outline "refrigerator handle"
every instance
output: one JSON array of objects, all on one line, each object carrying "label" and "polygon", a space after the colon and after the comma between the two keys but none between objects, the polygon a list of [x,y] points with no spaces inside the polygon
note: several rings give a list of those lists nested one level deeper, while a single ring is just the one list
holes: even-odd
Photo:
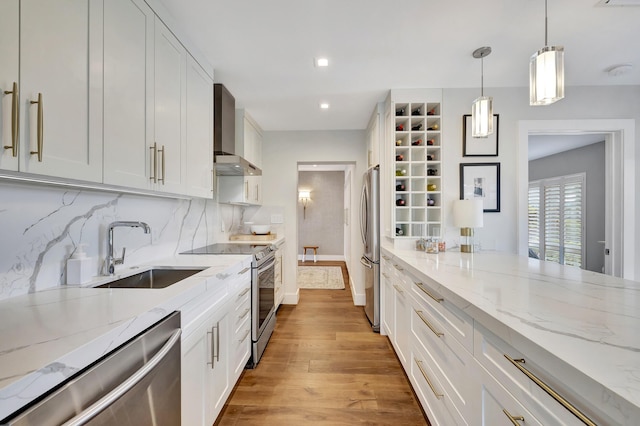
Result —
[{"label": "refrigerator handle", "polygon": [[373,267],[373,264],[370,262],[363,256],[362,256],[360,260],[361,264],[366,267],[370,269],[374,268]]},{"label": "refrigerator handle", "polygon": [[366,184],[363,184],[361,193],[360,206],[360,226],[361,236],[363,243],[366,243],[366,222],[367,218],[366,211]]}]

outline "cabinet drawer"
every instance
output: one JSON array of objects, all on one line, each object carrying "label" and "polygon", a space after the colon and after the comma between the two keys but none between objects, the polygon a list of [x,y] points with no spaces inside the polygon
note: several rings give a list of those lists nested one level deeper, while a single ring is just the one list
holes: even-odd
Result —
[{"label": "cabinet drawer", "polygon": [[468,424],[463,415],[459,412],[449,394],[438,378],[434,371],[435,363],[431,356],[427,353],[422,345],[418,344],[413,344],[411,349],[409,369],[408,373],[414,389],[426,413],[429,420],[432,425],[466,425]]},{"label": "cabinet drawer", "polygon": [[[529,371],[552,389],[558,390],[564,387],[554,380],[554,371],[545,371],[538,366],[529,358],[477,323],[474,333],[474,354],[479,363],[500,383],[531,413],[544,424],[585,425],[578,418],[546,392],[512,363],[506,356],[514,360],[524,360],[524,363],[515,362]],[[582,407],[578,407],[570,401],[571,395],[562,395],[579,410],[595,421]],[[580,386],[576,383],[571,387],[580,390]]]},{"label": "cabinet drawer", "polygon": [[429,311],[417,309],[413,307],[411,315],[411,329],[413,334],[414,346],[423,348],[425,354],[429,356],[430,367],[436,379],[441,383],[442,387],[458,410],[464,417],[469,419],[473,417],[474,387],[469,373],[475,365],[472,355],[454,338],[445,330],[442,324],[433,317]]},{"label": "cabinet drawer", "polygon": [[412,279],[410,283],[411,293],[421,309],[427,310],[441,323],[443,328],[447,335],[455,337],[465,348],[469,352],[473,352],[473,319],[435,291],[426,277],[417,278],[411,277]]},{"label": "cabinet drawer", "polygon": [[475,362],[475,369],[479,374],[481,401],[481,408],[478,412],[481,417],[480,424],[484,425],[507,426],[514,426],[513,420],[516,424],[542,426],[542,424],[500,384],[479,363]]}]

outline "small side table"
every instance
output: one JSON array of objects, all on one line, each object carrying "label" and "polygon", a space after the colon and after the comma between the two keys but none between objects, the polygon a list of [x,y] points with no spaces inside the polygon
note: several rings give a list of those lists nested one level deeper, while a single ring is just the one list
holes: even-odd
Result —
[{"label": "small side table", "polygon": [[302,262],[305,262],[306,260],[306,256],[307,250],[313,250],[313,255],[314,263],[317,262],[317,248],[318,250],[319,246],[303,246],[303,251]]}]

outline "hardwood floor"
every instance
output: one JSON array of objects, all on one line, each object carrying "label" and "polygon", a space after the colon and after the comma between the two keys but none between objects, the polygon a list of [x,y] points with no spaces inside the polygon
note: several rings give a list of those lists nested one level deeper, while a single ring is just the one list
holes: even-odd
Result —
[{"label": "hardwood floor", "polygon": [[[305,424],[332,425],[366,424],[371,425],[429,425],[387,338],[372,332],[362,307],[354,307],[348,283],[344,290],[302,289],[298,305],[282,305],[277,314],[277,325],[261,361],[255,370],[245,370],[215,425],[301,425]],[[344,262],[316,262],[318,266],[342,265],[345,283],[349,282]],[[305,262],[306,267],[314,262]]]}]

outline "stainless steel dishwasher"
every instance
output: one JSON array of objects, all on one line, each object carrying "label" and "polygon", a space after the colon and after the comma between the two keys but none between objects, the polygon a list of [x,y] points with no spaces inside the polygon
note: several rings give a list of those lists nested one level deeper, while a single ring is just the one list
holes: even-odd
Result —
[{"label": "stainless steel dishwasher", "polygon": [[18,414],[0,423],[11,425],[124,425],[146,425],[171,426],[180,425],[181,418],[180,313],[174,312],[131,340],[72,377],[38,401]]}]

